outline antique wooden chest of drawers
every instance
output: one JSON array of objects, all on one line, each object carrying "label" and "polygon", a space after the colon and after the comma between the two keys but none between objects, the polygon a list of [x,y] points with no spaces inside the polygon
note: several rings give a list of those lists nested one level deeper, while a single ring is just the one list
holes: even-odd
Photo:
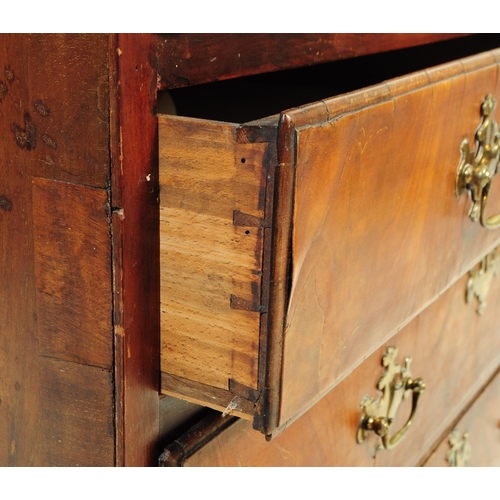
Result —
[{"label": "antique wooden chest of drawers", "polygon": [[498,247],[500,240],[500,182],[495,178],[498,156],[500,36],[453,34],[110,34],[1,34],[0,39],[0,276],[0,466],[212,466],[217,465],[296,466],[498,465],[498,373],[500,366]]}]

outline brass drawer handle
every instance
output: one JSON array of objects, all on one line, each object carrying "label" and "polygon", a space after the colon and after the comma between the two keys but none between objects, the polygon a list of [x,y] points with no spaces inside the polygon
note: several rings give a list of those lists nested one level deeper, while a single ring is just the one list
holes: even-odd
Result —
[{"label": "brass drawer handle", "polygon": [[[382,359],[382,365],[386,368],[376,386],[382,393],[378,400],[365,396],[361,402],[362,414],[358,426],[356,439],[358,443],[362,443],[371,430],[381,437],[376,450],[384,449],[388,450],[395,447],[404,437],[412,424],[417,408],[418,401],[421,394],[425,389],[425,383],[421,378],[413,379],[410,370],[411,357],[407,357],[403,367],[396,363],[397,348],[389,345]],[[405,425],[389,438],[390,429],[402,400],[407,397],[408,391],[412,391],[412,406],[411,413]]]},{"label": "brass drawer handle", "polygon": [[446,458],[451,467],[462,467],[467,466],[470,459],[471,449],[468,433],[464,433],[462,439],[457,429],[453,429],[448,438],[450,449],[447,453]]},{"label": "brass drawer handle", "polygon": [[459,198],[465,190],[469,191],[473,203],[468,216],[474,221],[480,220],[481,225],[488,229],[494,229],[500,227],[500,214],[488,217],[486,215],[489,193],[493,176],[498,172],[500,151],[500,135],[497,124],[492,116],[497,102],[492,95],[488,94],[482,104],[481,109],[482,121],[475,133],[475,139],[477,143],[477,150],[473,152],[467,138],[461,143],[461,161],[457,170],[455,181],[455,194]]}]

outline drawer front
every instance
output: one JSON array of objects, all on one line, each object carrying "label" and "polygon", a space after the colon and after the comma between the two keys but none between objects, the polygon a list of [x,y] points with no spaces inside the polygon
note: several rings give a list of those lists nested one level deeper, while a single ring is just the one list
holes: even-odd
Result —
[{"label": "drawer front", "polygon": [[[500,321],[496,306],[500,300],[500,277],[492,281],[487,305],[482,316],[477,314],[477,304],[465,303],[465,292],[469,279],[467,274],[449,288],[445,293],[390,340],[390,344],[398,348],[397,362],[403,366],[405,356],[412,356],[411,373],[425,381],[426,388],[420,397],[412,425],[402,441],[392,449],[375,452],[379,437],[370,432],[361,444],[356,443],[357,428],[362,414],[360,403],[365,395],[377,399],[379,395],[376,385],[383,372],[381,361],[387,346],[378,349],[328,394],[282,433],[269,442],[264,441],[258,431],[253,430],[250,422],[239,420],[199,449],[183,462],[185,466],[409,466],[419,464],[491,376],[500,363]],[[390,432],[391,438],[407,421],[412,405],[411,397],[403,401]]]},{"label": "drawer front", "polygon": [[[497,51],[398,79],[379,86],[288,112],[288,135],[294,147],[292,154],[282,152],[280,176],[291,178],[286,185],[294,205],[288,202],[285,193],[278,199],[278,217],[288,210],[293,235],[289,248],[291,263],[286,269],[291,275],[291,287],[286,306],[279,425],[285,425],[324,395],[367,356],[385,342],[500,242],[500,230],[487,230],[467,216],[472,204],[468,195],[455,196],[455,176],[461,160],[461,144],[466,137],[475,150],[474,134],[481,121],[481,106],[487,94],[492,93],[500,99]],[[500,213],[500,180],[494,180],[490,194],[490,213]],[[495,119],[500,121],[500,110],[495,110]]]},{"label": "drawer front", "polygon": [[495,467],[500,467],[500,375],[497,375],[478,398],[467,412],[458,422],[432,455],[426,462],[425,466],[437,467],[450,466]]}]

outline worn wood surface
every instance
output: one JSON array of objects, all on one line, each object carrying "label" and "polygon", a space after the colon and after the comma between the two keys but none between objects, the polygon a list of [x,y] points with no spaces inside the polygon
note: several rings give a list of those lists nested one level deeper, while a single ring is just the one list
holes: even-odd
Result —
[{"label": "worn wood surface", "polygon": [[44,456],[39,444],[41,410],[39,396],[40,392],[39,359],[36,347],[37,340],[32,218],[31,173],[29,152],[18,147],[11,131],[11,124],[22,118],[22,114],[15,109],[15,102],[29,102],[27,81],[26,39],[11,35],[1,35],[0,40],[0,66],[2,70],[0,79],[0,133],[3,139],[0,144],[0,244],[0,274],[1,278],[0,297],[0,462],[2,466],[31,465],[36,466],[44,463]]},{"label": "worn wood surface", "polygon": [[223,418],[217,412],[212,412],[193,426],[188,431],[172,442],[168,446],[159,457],[159,467],[178,467],[183,466],[184,462],[195,453],[203,446],[211,440],[215,438],[226,428],[232,425],[236,422],[237,418],[228,416]]},{"label": "worn wood surface", "polygon": [[163,372],[229,391],[232,381],[252,389],[257,389],[263,238],[261,223],[264,217],[266,174],[263,158],[267,149],[267,143],[238,143],[235,125],[169,116],[159,116],[160,149],[160,241],[161,279],[161,368]]},{"label": "worn wood surface", "polygon": [[248,75],[292,68],[420,45],[464,36],[460,34],[352,34],[340,33],[338,34],[174,34],[159,36],[161,43],[161,50],[159,54],[159,83],[164,88],[175,88]]},{"label": "worn wood surface", "polygon": [[[185,462],[186,466],[416,466],[458,415],[474,398],[476,393],[496,370],[500,362],[500,342],[497,306],[500,299],[500,279],[495,279],[491,286],[488,305],[482,317],[476,313],[476,304],[466,304],[464,295],[469,275],[465,275],[424,311],[386,343],[398,347],[398,361],[401,365],[407,355],[412,357],[411,372],[414,377],[423,377],[427,387],[420,399],[414,421],[403,441],[390,451],[381,451],[375,456],[376,437],[372,435],[362,444],[356,444],[356,430],[361,414],[360,403],[365,394],[376,399],[379,394],[375,386],[383,371],[381,361],[387,345],[378,349],[327,395],[270,442],[265,441],[260,433],[252,429],[250,423],[240,420],[203,447]],[[396,429],[401,428],[408,416],[411,405],[411,397],[403,402],[395,423]]]},{"label": "worn wood surface", "polygon": [[114,446],[112,366],[111,296],[109,217],[106,186],[109,180],[109,131],[106,102],[109,58],[106,35],[0,35],[0,128],[2,139],[0,146],[0,231],[2,288],[0,292],[0,464],[5,466],[90,465],[114,465]]},{"label": "worn wood surface", "polygon": [[[467,216],[470,206],[469,196],[454,197],[454,176],[460,160],[460,144],[466,136],[472,141],[480,120],[480,106],[489,91],[500,97],[496,51],[405,77],[368,89],[288,112],[297,130],[295,193],[293,216],[292,261],[289,270],[292,278],[284,338],[280,426],[316,401],[344,377],[369,354],[389,338],[499,242],[500,236],[473,223]],[[498,195],[500,188],[497,184],[493,189],[491,213],[499,211]]]},{"label": "worn wood surface", "polygon": [[117,465],[142,466],[156,464],[159,426],[159,274],[158,189],[158,165],[156,103],[156,39],[149,35],[122,34],[111,38],[109,57],[117,63],[111,70],[112,91],[111,112],[111,149],[112,171],[114,306],[116,386]]},{"label": "worn wood surface", "polygon": [[230,380],[228,387],[224,389],[205,384],[162,372],[161,375],[161,390],[162,394],[169,395],[182,398],[187,401],[223,412],[227,411],[231,414],[251,421],[255,412],[255,403],[259,398],[259,391],[247,387],[241,384],[237,384]]},{"label": "worn wood surface", "polygon": [[33,222],[38,332],[40,355],[101,367],[111,371],[113,362],[112,333],[110,306],[111,267],[108,194],[105,190],[35,178],[33,184],[34,218]]},{"label": "worn wood surface", "polygon": [[[453,428],[458,430],[461,439],[464,433],[468,433],[470,446],[470,458],[466,466],[475,467],[500,467],[500,375],[497,375],[490,385],[486,387],[471,407],[459,421],[454,424]],[[424,465],[430,467],[445,467],[450,466],[447,456],[451,447],[447,436]]]},{"label": "worn wood surface", "polygon": [[69,362],[53,358],[42,357],[40,361],[40,399],[41,409],[40,434],[37,440],[40,444],[38,449],[43,453],[45,466],[84,466],[88,467],[111,466],[115,465],[115,440],[113,396],[113,377],[109,370],[98,367]]},{"label": "worn wood surface", "polygon": [[[29,100],[20,102],[15,120],[16,134],[27,137],[26,144],[19,146],[31,152],[33,173],[37,176],[103,188],[107,187],[109,178],[109,103],[108,36],[103,34],[61,34],[53,35],[33,34],[25,37],[26,51],[22,56],[28,60],[28,78]],[[20,85],[21,81],[16,78],[15,65],[12,61],[11,69],[14,75],[13,85]]]}]

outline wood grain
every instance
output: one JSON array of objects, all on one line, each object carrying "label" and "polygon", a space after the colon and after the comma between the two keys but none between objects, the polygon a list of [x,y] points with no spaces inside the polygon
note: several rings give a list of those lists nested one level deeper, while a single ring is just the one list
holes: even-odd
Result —
[{"label": "wood grain", "polygon": [[[453,184],[463,138],[479,126],[481,101],[490,90],[499,93],[497,77],[497,51],[441,66],[348,94],[284,112],[279,122],[271,262],[269,331],[260,357],[267,360],[262,402],[267,421],[255,424],[270,436],[321,398],[367,356],[416,315],[498,243],[498,236],[471,223],[466,217],[468,199],[455,199]],[[233,358],[235,330],[251,332],[253,327],[237,320],[227,306],[227,295],[242,298],[231,302],[254,312],[258,287],[259,264],[240,260],[243,255],[250,256],[254,243],[240,247],[240,235],[230,224],[231,208],[258,218],[264,215],[234,205],[237,198],[242,203],[256,202],[256,193],[231,182],[241,143],[235,141],[235,125],[190,118],[160,117],[162,152],[169,170],[161,180],[162,212],[162,330],[163,372],[227,390],[229,378],[255,389],[256,341],[243,340],[238,363]],[[232,288],[242,275],[237,267],[220,267],[224,251],[241,269],[255,269],[239,289]],[[265,118],[251,125],[274,134],[277,123]],[[262,169],[262,151],[245,142],[257,156],[254,163]],[[208,282],[212,275],[227,276],[216,284]],[[259,234],[256,255],[261,254]]]},{"label": "wood grain", "polygon": [[107,83],[100,78],[107,75],[107,37],[90,35],[0,35],[0,130],[2,138],[0,146],[0,235],[2,288],[0,292],[0,465],[7,466],[89,465],[114,465],[114,447],[112,365],[110,234],[106,190],[88,186],[106,187],[109,179],[108,125],[106,116],[98,108],[98,86],[107,92]]},{"label": "wood grain", "polygon": [[159,296],[158,167],[156,104],[156,77],[157,43],[153,35],[120,34],[110,38],[109,46],[111,91],[110,136],[112,178],[114,307],[116,391],[117,466],[156,466],[158,454],[159,404]]},{"label": "wood grain", "polygon": [[[336,36],[334,44],[317,36],[289,35],[298,43],[285,46],[273,35],[252,35],[273,49],[269,52],[243,42],[243,65],[235,63],[240,41],[227,45],[207,64],[206,39],[191,35],[192,44],[176,45],[170,35],[5,35],[0,35],[0,227],[0,274],[3,283],[0,292],[0,464],[13,466],[50,465],[156,465],[160,436],[173,435],[204,411],[185,402],[177,406],[159,398],[160,372],[160,254],[156,92],[159,87],[173,87],[358,55],[375,50],[393,50],[400,44],[429,42],[431,38],[379,37],[376,45],[372,36]],[[243,269],[262,272],[263,253],[271,238],[265,222],[266,174],[273,172],[261,166],[274,161],[265,139],[249,136],[263,134],[259,124],[247,128],[248,137],[240,137],[238,126],[230,124],[232,164],[212,155],[211,164],[238,168],[238,198],[252,197],[249,207],[228,201],[225,182],[207,183],[192,200],[190,182],[177,184],[179,196],[169,193],[168,220],[174,221],[182,209],[200,216],[194,237],[212,238],[211,223],[224,220],[222,240],[211,243],[230,247],[238,241],[247,243]],[[257,325],[255,337],[235,337],[235,352],[243,353],[231,367],[248,369],[242,381],[230,369],[224,374],[229,393],[245,394],[249,402],[259,368],[261,390],[266,331],[258,316],[266,321],[266,284],[255,290],[256,274],[246,275],[243,281],[221,283],[225,295],[229,293],[229,312]],[[436,102],[450,94],[460,103],[463,95],[482,93],[485,73],[478,72],[475,60],[404,80],[381,87],[380,100],[402,101],[403,92],[411,94],[430,82],[448,82],[435,92]],[[303,446],[305,435],[315,441],[328,422],[322,422],[280,450],[271,442],[277,456],[287,456],[288,463],[327,462],[337,430],[321,446],[322,459],[314,448]],[[360,109],[360,95],[303,108],[295,119],[297,127]],[[469,138],[477,126],[477,104],[474,109],[457,106],[440,119],[440,129],[456,131],[455,112],[466,123]],[[446,249],[443,267],[461,250],[469,257],[478,244],[466,218],[466,200],[460,200],[466,246]],[[457,409],[467,397],[457,391],[484,376],[473,365],[451,391],[450,404]],[[497,350],[492,340],[485,355],[483,341],[472,334],[475,344],[468,349],[476,353],[471,362],[485,359],[484,370],[488,370]],[[347,455],[364,454],[365,463],[374,463],[368,450],[361,447]],[[234,464],[249,452],[237,451],[240,438],[236,432]],[[249,369],[247,355],[261,345],[259,365],[253,356]],[[406,107],[412,116],[431,99]],[[450,275],[447,284],[469,262],[465,258]],[[184,66],[185,47],[193,47],[190,64]],[[329,396],[317,405],[338,406]],[[320,54],[301,50],[317,43]],[[403,150],[411,151],[409,138],[400,142]],[[356,416],[338,416],[352,426]],[[207,255],[190,264],[205,266]],[[259,460],[279,463],[264,453]],[[308,151],[306,143],[300,142],[300,155]],[[465,79],[463,94],[455,83]],[[313,296],[308,304],[319,313]],[[415,297],[406,303],[419,308]],[[277,124],[265,124],[264,130],[274,129]],[[214,169],[223,178],[229,171]],[[225,277],[226,267],[214,270]],[[226,35],[218,35],[221,43],[227,42]],[[453,374],[457,365],[447,361]],[[114,340],[109,328],[113,318]],[[275,346],[282,341],[280,329]],[[183,258],[175,269],[182,271]],[[281,362],[273,367],[279,374]],[[302,139],[309,133],[301,128]],[[420,258],[430,260],[425,251]]]},{"label": "wood grain", "polygon": [[28,65],[29,99],[21,104],[15,123],[21,131],[31,127],[33,131],[31,155],[35,175],[43,177],[104,188],[108,186],[109,172],[109,71],[108,36],[104,34],[54,34],[50,36],[39,34],[25,35],[27,43],[26,52],[22,55],[28,60]]},{"label": "wood grain", "polygon": [[238,143],[236,126],[229,124],[159,115],[160,150],[160,224],[162,363],[163,372],[227,390],[231,380],[253,389],[257,389],[263,241],[263,229],[258,222],[264,219],[266,175],[263,158],[267,148],[267,143]]},{"label": "wood grain", "polygon": [[42,421],[40,439],[45,457],[45,466],[58,466],[62,467],[77,466],[113,466],[115,462],[114,452],[115,446],[114,411],[111,403],[113,396],[113,382],[111,373],[101,368],[72,363],[50,358],[42,358],[40,364],[41,393],[40,393]]},{"label": "wood grain", "polygon": [[[500,338],[498,334],[499,322],[496,307],[500,299],[500,279],[495,279],[491,286],[488,305],[483,316],[477,314],[475,304],[465,304],[465,289],[469,278],[466,274],[424,311],[392,338],[387,343],[398,347],[398,362],[402,364],[405,356],[412,356],[411,370],[414,377],[423,377],[427,387],[420,399],[413,424],[403,441],[390,451],[382,451],[375,455],[376,438],[373,434],[361,445],[356,444],[356,429],[361,415],[360,402],[365,394],[377,399],[376,384],[382,373],[381,360],[387,345],[378,349],[322,399],[271,441],[265,441],[258,431],[253,430],[250,423],[240,420],[208,443],[185,462],[185,466],[411,466],[418,464],[432,446],[440,440],[443,432],[451,425],[458,414],[467,407],[500,364]],[[407,419],[412,404],[409,397],[400,409],[395,426],[400,428]]]},{"label": "wood grain", "polygon": [[226,428],[234,424],[237,419],[234,417],[229,417],[221,418],[219,414],[213,412],[208,415],[167,447],[160,456],[158,461],[160,467],[176,467],[183,466],[184,462],[195,453],[201,447],[215,437]]},{"label": "wood grain", "polygon": [[288,112],[296,125],[297,135],[295,193],[293,220],[292,282],[284,338],[280,426],[311,405],[455,281],[499,242],[499,235],[472,223],[467,216],[470,202],[465,195],[457,200],[454,194],[454,176],[460,160],[460,145],[464,137],[472,137],[480,121],[480,105],[488,91],[500,96],[496,59],[498,51],[426,72],[418,73],[375,87]]},{"label": "wood grain", "polygon": [[339,33],[337,34],[172,34],[161,37],[161,50],[159,54],[159,70],[160,86],[170,89],[253,74],[293,68],[386,51],[410,47],[465,36],[461,34],[353,34]]},{"label": "wood grain", "polygon": [[42,355],[79,363],[98,366],[111,370],[113,355],[112,315],[110,302],[112,285],[111,281],[110,226],[108,195],[105,190],[36,178],[33,183],[33,202],[36,209],[34,215],[34,242],[38,319],[39,351]]},{"label": "wood grain", "polygon": [[0,398],[0,466],[38,466],[44,463],[43,451],[39,444],[41,408],[39,398],[40,384],[37,345],[35,287],[33,248],[31,177],[29,153],[17,146],[10,129],[11,123],[18,117],[13,115],[14,102],[28,102],[28,87],[15,82],[11,74],[15,70],[19,83],[27,77],[26,45],[24,37],[2,34],[0,38],[0,116],[0,134],[3,139],[0,143],[0,196],[3,200],[0,212]]},{"label": "wood grain", "polygon": [[255,410],[255,403],[259,398],[259,392],[242,385],[229,380],[228,388],[223,389],[215,387],[211,385],[193,381],[162,372],[161,377],[161,388],[162,394],[169,395],[182,398],[186,401],[205,406],[219,411],[223,413],[227,411],[231,414],[247,420],[252,420]]},{"label": "wood grain", "polygon": [[[471,407],[459,421],[454,424],[453,428],[458,429],[461,438],[464,433],[468,433],[471,450],[470,460],[466,466],[475,467],[500,467],[500,376],[497,375],[490,385],[480,395]],[[447,459],[447,454],[451,448],[447,436],[424,465],[428,467],[445,467],[450,465]]]}]

